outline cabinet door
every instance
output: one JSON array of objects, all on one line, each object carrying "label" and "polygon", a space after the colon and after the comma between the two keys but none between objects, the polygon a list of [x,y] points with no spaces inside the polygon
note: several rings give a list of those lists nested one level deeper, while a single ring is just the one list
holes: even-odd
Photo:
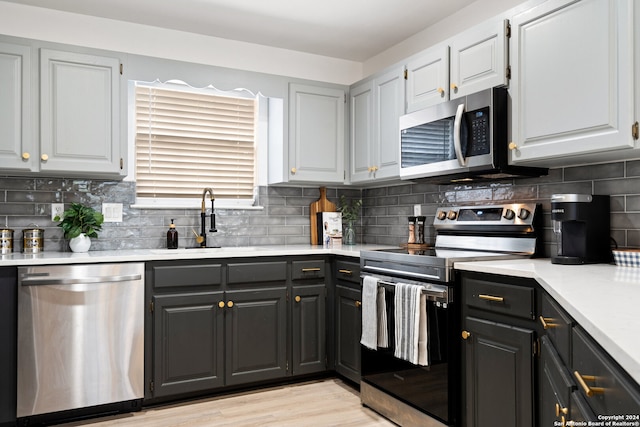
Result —
[{"label": "cabinet door", "polygon": [[492,20],[453,38],[451,45],[450,84],[450,98],[453,99],[489,88],[508,84],[507,74],[508,62],[508,44],[506,34],[508,21],[498,21]]},{"label": "cabinet door", "polygon": [[538,425],[542,426],[565,425],[567,420],[569,420],[570,406],[570,398],[574,385],[571,376],[549,338],[545,336],[541,339],[540,369],[539,372],[539,412]]},{"label": "cabinet door", "polygon": [[17,400],[16,396],[17,382],[17,280],[17,269],[13,267],[2,267],[0,271],[0,323],[2,327],[0,331],[0,365],[4,371],[0,381],[0,425],[16,425],[16,410]]},{"label": "cabinet door", "polygon": [[351,182],[359,182],[371,179],[372,173],[372,167],[374,162],[373,153],[374,138],[373,134],[374,130],[373,114],[374,108],[374,85],[373,81],[367,81],[352,88],[350,92],[351,124],[350,176]]},{"label": "cabinet door", "polygon": [[32,135],[31,108],[31,54],[30,48],[26,46],[4,43],[0,43],[0,112],[0,169],[16,171],[30,171],[34,169],[34,160],[38,156],[37,146]]},{"label": "cabinet door", "polygon": [[292,316],[292,375],[298,375],[326,371],[326,309],[325,305],[326,295],[326,286],[321,285],[293,286]]},{"label": "cabinet door", "polygon": [[355,382],[359,383],[361,375],[361,353],[360,344],[362,319],[361,310],[361,291],[337,285],[336,288],[336,308],[335,312],[336,320],[336,371]]},{"label": "cabinet door", "polygon": [[604,155],[624,155],[613,151],[633,147],[632,131],[633,102],[632,95],[633,58],[631,54],[632,20],[632,0],[567,0],[544,3],[517,16],[512,21],[512,69],[511,94],[513,107],[512,126],[513,147],[510,153],[510,162],[550,166],[561,166],[585,161],[589,159],[601,161],[608,159]]},{"label": "cabinet door", "polygon": [[114,58],[43,49],[40,53],[41,113],[41,146],[40,171],[57,174],[64,173],[97,176],[117,176],[127,174],[124,170],[124,153],[120,145],[120,113],[119,60]]},{"label": "cabinet door", "polygon": [[509,425],[523,427],[533,427],[533,347],[534,331],[470,317],[465,318],[465,330],[470,334],[463,348],[464,360],[466,372],[464,382],[467,427],[493,427],[501,425]]},{"label": "cabinet door", "polygon": [[224,346],[223,311],[218,305],[223,299],[223,292],[210,292],[154,296],[153,340],[154,350],[153,369],[153,397],[167,396],[224,386]]},{"label": "cabinet door", "polygon": [[283,377],[287,376],[286,361],[286,325],[287,320],[286,297],[286,287],[254,290],[239,290],[226,292],[227,307],[225,311],[226,355],[226,385],[232,385]]},{"label": "cabinet door", "polygon": [[406,111],[407,113],[440,103],[449,99],[449,46],[442,46],[430,49],[414,59],[407,64],[406,99]]},{"label": "cabinet door", "polygon": [[400,139],[399,128],[399,118],[404,112],[404,81],[402,68],[385,73],[374,80],[375,88],[375,118],[373,122],[374,128],[374,149],[375,161],[373,165],[373,178],[378,179],[399,178],[399,158],[400,152],[399,143]]},{"label": "cabinet door", "polygon": [[297,181],[330,183],[344,183],[345,128],[344,118],[345,92],[337,89],[295,84],[290,84],[289,113],[289,178],[291,182]]}]

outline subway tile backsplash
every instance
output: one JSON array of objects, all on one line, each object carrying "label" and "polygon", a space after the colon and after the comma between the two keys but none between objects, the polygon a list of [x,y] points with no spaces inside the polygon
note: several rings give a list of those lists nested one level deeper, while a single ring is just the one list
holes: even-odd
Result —
[{"label": "subway tile backsplash", "polygon": [[[340,195],[363,200],[363,214],[356,226],[357,241],[363,243],[398,245],[407,240],[407,217],[413,214],[413,205],[420,205],[427,218],[427,224],[431,224],[438,206],[457,204],[481,204],[513,200],[539,202],[543,205],[544,220],[545,256],[551,254],[550,195],[556,193],[572,193],[607,194],[611,196],[612,236],[619,246],[640,247],[640,161],[629,161],[549,170],[549,175],[544,177],[472,184],[441,185],[408,182],[363,189],[343,188],[327,188],[327,197],[338,205]],[[0,177],[0,225],[15,229],[14,246],[18,251],[22,246],[22,229],[37,226],[45,229],[45,251],[68,251],[68,245],[59,227],[50,220],[50,203],[82,202],[99,210],[103,202],[124,204],[123,223],[105,223],[98,239],[94,239],[91,250],[154,249],[165,247],[168,225],[173,217],[180,236],[180,246],[195,246],[194,230],[199,231],[200,205],[190,209],[139,209],[131,207],[135,201],[135,183],[118,181],[12,177]],[[259,210],[216,210],[218,233],[209,233],[209,243],[224,246],[307,244],[310,238],[309,205],[319,197],[319,186],[299,187],[278,187],[260,187],[258,195]],[[429,225],[425,231],[425,239],[432,243],[435,237],[433,228]]]}]

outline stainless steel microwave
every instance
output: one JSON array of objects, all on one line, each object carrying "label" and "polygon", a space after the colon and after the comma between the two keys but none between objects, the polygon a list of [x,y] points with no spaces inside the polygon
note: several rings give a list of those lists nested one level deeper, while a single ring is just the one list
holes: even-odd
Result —
[{"label": "stainless steel microwave", "polygon": [[524,176],[538,176],[547,174],[547,169],[508,165],[508,93],[506,88],[496,87],[472,94],[405,115],[400,117],[400,179],[427,179],[434,181],[450,182],[460,180],[489,179],[500,179]]}]

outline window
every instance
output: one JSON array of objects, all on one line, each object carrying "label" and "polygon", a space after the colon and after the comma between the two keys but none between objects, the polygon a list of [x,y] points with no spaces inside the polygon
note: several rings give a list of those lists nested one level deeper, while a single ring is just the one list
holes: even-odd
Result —
[{"label": "window", "polygon": [[253,203],[255,183],[257,101],[254,95],[239,91],[232,94],[218,91],[212,88],[196,89],[181,83],[135,83],[135,167],[137,203],[161,204],[178,199],[201,199],[204,187],[212,187],[216,200],[247,207]]}]

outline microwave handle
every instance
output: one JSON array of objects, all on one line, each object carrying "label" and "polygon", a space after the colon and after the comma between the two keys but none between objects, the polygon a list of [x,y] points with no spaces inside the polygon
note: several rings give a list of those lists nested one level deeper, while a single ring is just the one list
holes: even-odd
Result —
[{"label": "microwave handle", "polygon": [[454,147],[457,159],[459,164],[463,167],[467,166],[467,159],[463,156],[461,144],[461,129],[462,119],[464,112],[465,104],[459,104],[456,113],[454,123]]}]

